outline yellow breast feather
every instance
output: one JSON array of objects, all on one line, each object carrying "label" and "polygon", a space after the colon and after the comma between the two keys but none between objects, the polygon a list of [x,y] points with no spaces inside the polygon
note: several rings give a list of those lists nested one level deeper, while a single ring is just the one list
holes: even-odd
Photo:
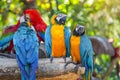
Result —
[{"label": "yellow breast feather", "polygon": [[71,54],[73,62],[80,63],[81,62],[80,51],[80,37],[78,36],[79,37],[72,35],[70,41],[70,46]]},{"label": "yellow breast feather", "polygon": [[64,37],[64,26],[62,25],[58,25],[56,24],[51,27],[51,32],[52,46],[52,56],[55,57],[61,57],[66,56],[66,49]]}]

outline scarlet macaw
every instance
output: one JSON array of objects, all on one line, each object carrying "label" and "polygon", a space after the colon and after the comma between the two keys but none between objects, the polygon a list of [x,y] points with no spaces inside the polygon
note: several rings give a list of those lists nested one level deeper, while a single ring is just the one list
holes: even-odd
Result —
[{"label": "scarlet macaw", "polygon": [[[34,27],[36,32],[37,32],[37,34],[39,41],[44,41],[44,35],[47,25],[46,24],[42,19],[38,11],[34,9],[26,9],[28,10],[24,10],[23,14],[26,15],[24,14],[29,14],[30,18],[30,21],[33,26]],[[12,52],[14,50],[13,45],[13,36],[15,32],[15,30],[16,32],[20,25],[20,20],[18,20],[17,24],[9,27],[4,30],[2,34],[2,37],[0,39],[0,50],[5,51]]]}]

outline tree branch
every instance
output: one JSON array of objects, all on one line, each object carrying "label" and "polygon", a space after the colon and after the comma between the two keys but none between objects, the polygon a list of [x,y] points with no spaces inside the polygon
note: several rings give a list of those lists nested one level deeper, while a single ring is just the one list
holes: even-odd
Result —
[{"label": "tree branch", "polygon": [[[74,67],[75,65],[70,64],[69,66],[68,64],[66,71],[64,68],[64,64],[65,66],[64,60],[59,58],[58,59],[54,58],[53,61],[53,63],[50,63],[50,59],[46,58],[42,59],[39,59],[39,65],[37,71],[37,76],[44,77],[51,77],[63,74],[67,74],[69,72],[74,72]],[[19,75],[20,71],[19,73],[19,68],[15,59],[9,59],[3,58],[5,59],[0,59],[0,80],[3,76],[8,75],[5,77],[10,77],[8,78],[13,77],[17,78],[20,77],[16,75]],[[71,59],[67,58],[67,61]]]},{"label": "tree branch", "polygon": [[119,56],[118,58],[113,59],[111,64],[109,68],[103,77],[102,80],[106,80],[106,79],[113,69],[116,64],[117,64],[118,60],[120,60]]}]

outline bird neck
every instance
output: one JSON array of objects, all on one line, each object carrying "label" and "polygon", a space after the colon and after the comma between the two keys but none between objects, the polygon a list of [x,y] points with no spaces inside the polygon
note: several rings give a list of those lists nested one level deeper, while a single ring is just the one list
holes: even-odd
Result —
[{"label": "bird neck", "polygon": [[51,23],[53,24],[57,24],[56,23],[55,17],[56,19],[57,15],[53,15],[51,19]]},{"label": "bird neck", "polygon": [[22,22],[21,24],[20,22],[20,26],[27,26],[27,23],[26,22]]},{"label": "bird neck", "polygon": [[30,22],[23,22],[19,25],[21,26],[25,26],[31,28],[31,26]]}]

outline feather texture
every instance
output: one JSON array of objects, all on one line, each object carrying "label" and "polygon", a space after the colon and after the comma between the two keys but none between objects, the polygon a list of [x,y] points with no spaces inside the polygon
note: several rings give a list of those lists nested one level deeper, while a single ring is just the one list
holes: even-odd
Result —
[{"label": "feather texture", "polygon": [[50,57],[51,53],[51,45],[52,45],[51,41],[52,43],[51,38],[50,32],[51,28],[51,24],[50,26],[48,26],[45,32],[45,46],[46,52],[48,57]]},{"label": "feather texture", "polygon": [[64,29],[64,36],[66,47],[66,56],[69,57],[70,55],[70,38],[71,34],[70,30],[66,27]]},{"label": "feather texture", "polygon": [[[52,19],[51,20],[51,25],[47,27],[46,31],[45,32],[45,44],[46,52],[49,57],[52,56],[53,57],[57,57],[70,56],[69,50],[69,46],[70,32],[68,28],[63,25],[60,25],[56,23],[55,19],[57,15],[53,15]],[[57,49],[58,48],[60,49]]]},{"label": "feather texture", "polygon": [[22,23],[19,28],[15,33],[13,37],[13,41],[15,50],[17,55],[17,60],[21,70],[22,80],[35,80],[35,72],[36,68],[38,65],[38,55],[39,45],[37,36],[35,31],[32,29],[28,27],[27,28],[25,23]]},{"label": "feather texture", "polygon": [[83,64],[81,65],[85,67],[85,73],[81,76],[83,76],[83,80],[92,80],[93,65],[93,52],[94,54],[93,50],[92,45],[90,40],[85,33],[84,35],[78,36],[76,36],[72,35],[70,40],[70,44],[71,54],[73,62],[77,63],[78,64]]},{"label": "feather texture", "polygon": [[11,33],[3,35],[0,39],[0,49],[3,50],[7,48],[10,44],[10,40],[11,42],[13,38],[13,33]]},{"label": "feather texture", "polygon": [[93,64],[93,52],[94,54],[92,46],[90,39],[85,35],[87,34],[85,34],[81,36],[80,43],[81,43],[80,46],[80,52],[82,63],[82,64],[85,68],[86,69],[85,72],[84,77],[85,79],[83,80],[92,80]]}]

